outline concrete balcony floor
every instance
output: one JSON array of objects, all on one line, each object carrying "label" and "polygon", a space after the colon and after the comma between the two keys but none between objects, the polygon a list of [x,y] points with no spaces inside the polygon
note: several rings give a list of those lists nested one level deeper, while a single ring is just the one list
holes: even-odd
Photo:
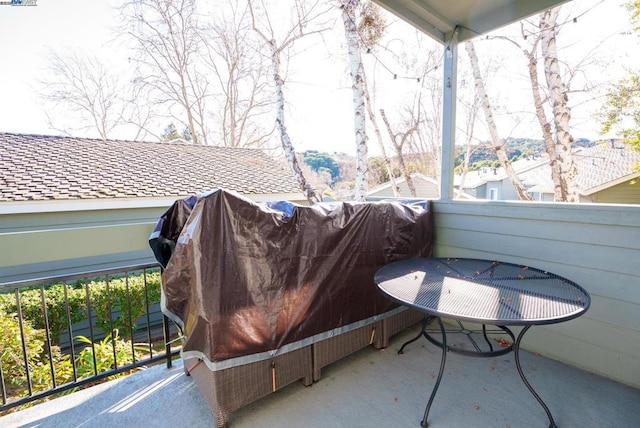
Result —
[{"label": "concrete balcony floor", "polygon": [[[321,381],[308,388],[297,382],[232,414],[231,428],[262,427],[304,427],[311,428],[344,427],[390,428],[419,427],[427,400],[439,368],[441,351],[423,339],[410,345],[402,356],[395,353],[400,345],[419,331],[417,325],[394,337],[389,348],[380,351],[370,347],[324,369]],[[192,380],[184,374],[181,360],[177,360],[173,369],[156,366],[119,380],[109,382],[1,417],[0,427],[199,427],[213,427],[213,415]],[[526,388],[518,376],[512,354],[494,358],[471,358],[449,353],[442,382],[429,416],[429,427],[547,427],[548,420],[542,408]],[[558,427],[640,427],[640,391],[538,355],[522,351],[521,360],[525,375],[550,408]]]}]

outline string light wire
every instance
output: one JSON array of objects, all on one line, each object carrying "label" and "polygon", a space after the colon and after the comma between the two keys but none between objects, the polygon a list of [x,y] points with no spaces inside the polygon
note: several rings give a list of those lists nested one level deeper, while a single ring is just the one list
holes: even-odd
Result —
[{"label": "string light wire", "polygon": [[[438,69],[440,64],[443,60],[445,53],[444,51],[437,64],[427,70],[420,76],[410,76],[397,73],[376,55],[373,49],[365,43],[360,33],[357,31],[357,35],[360,40],[362,46],[366,46],[366,54],[371,56],[375,59],[376,63],[383,68],[392,76],[393,80],[403,79],[416,81],[417,83],[421,83],[426,78],[429,73]],[[577,23],[580,18],[589,13],[602,4],[606,0],[600,0],[600,1],[581,13],[568,19],[565,21],[556,25],[556,28],[560,28],[566,24]],[[482,33],[466,27],[460,26],[456,28],[462,28],[477,35],[482,35]],[[537,35],[543,31],[542,29],[536,32],[531,32],[525,36],[525,41],[527,36]],[[451,37],[446,45],[448,45],[452,42],[455,29],[451,33]],[[349,15],[349,18],[354,25],[358,27]]]}]

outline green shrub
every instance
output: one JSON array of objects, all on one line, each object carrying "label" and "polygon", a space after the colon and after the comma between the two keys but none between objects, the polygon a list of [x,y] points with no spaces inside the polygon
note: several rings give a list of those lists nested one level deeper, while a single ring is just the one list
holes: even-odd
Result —
[{"label": "green shrub", "polygon": [[[110,279],[108,285],[103,278],[93,279],[88,285],[92,309],[96,316],[96,324],[106,335],[116,329],[124,333],[127,337],[132,330],[130,319],[134,322],[145,313],[146,301],[147,296],[149,305],[159,302],[161,281],[159,271],[146,273],[148,287],[146,291],[144,284],[145,274],[140,274]],[[65,285],[58,283],[45,287],[45,301],[52,343],[59,344],[59,332],[69,328],[67,317],[65,294]],[[40,288],[33,288],[20,291],[20,299],[23,318],[30,321],[33,327],[39,329],[46,329]],[[88,318],[86,303],[86,291],[82,281],[75,284],[66,286],[71,323],[76,323]],[[7,313],[18,313],[15,293],[0,294],[0,309]],[[109,315],[110,311],[112,315],[110,320]]]},{"label": "green shrub", "polygon": [[[108,334],[115,330],[123,332],[127,338],[135,329],[133,323],[145,313],[147,298],[150,305],[160,300],[160,272],[147,273],[147,289],[145,291],[144,276],[140,275],[111,279],[108,284],[104,281],[94,281],[90,283],[92,309],[95,313],[97,318],[96,325],[104,332]],[[111,320],[109,315],[111,312]]]},{"label": "green shrub", "polygon": [[[78,378],[88,377],[108,371],[129,364],[133,363],[141,358],[148,349],[149,345],[145,344],[132,344],[131,341],[120,338],[118,330],[114,328],[113,336],[110,334],[100,341],[94,342],[92,347],[91,340],[83,336],[76,336],[77,340],[87,345],[76,357],[76,367]],[[125,375],[122,373],[108,377],[112,379]],[[114,346],[115,348],[115,361],[114,358]]]},{"label": "green shrub", "polygon": [[[69,327],[68,323],[64,291],[65,285],[57,283],[45,288],[45,302],[52,343],[59,344],[59,332]],[[23,319],[29,320],[34,328],[41,329],[46,329],[44,314],[42,308],[41,290],[38,288],[20,291],[20,298]],[[71,323],[79,322],[86,318],[86,302],[84,289],[73,286],[67,286],[67,294]],[[15,293],[0,294],[0,309],[8,313],[17,313]]]},{"label": "green shrub", "polygon": [[[3,376],[6,384],[11,385],[7,395],[12,398],[25,396],[28,392],[27,374],[22,347],[22,343],[19,322],[15,314],[8,314],[0,309],[0,358]],[[23,320],[23,329],[25,337],[25,344],[29,369],[33,391],[36,392],[52,388],[53,384],[49,354],[46,349],[46,338],[44,330],[34,328],[28,320]],[[51,352],[52,362],[54,366],[56,381],[58,385],[66,383],[73,379],[73,369],[68,355],[62,354],[57,346],[51,346]]]},{"label": "green shrub", "polygon": [[[66,285],[66,300],[64,284],[55,284],[45,287],[45,304],[51,337],[51,351],[48,353],[41,289],[37,287],[20,291],[20,308],[22,315],[28,365],[33,393],[53,388],[51,369],[53,363],[56,384],[61,385],[73,381],[73,362],[69,355],[63,354],[57,345],[60,332],[69,328],[66,304],[68,300],[71,323],[76,323],[88,318],[86,302],[86,288],[89,292],[92,311],[96,316],[96,324],[108,336],[91,346],[86,346],[76,355],[75,362],[78,378],[94,375],[94,361],[99,373],[115,368],[114,346],[118,367],[129,364],[141,358],[148,350],[148,345],[136,344],[132,345],[131,341],[119,336],[119,331],[132,332],[130,320],[134,322],[144,314],[147,300],[149,305],[160,301],[160,272],[146,273],[147,286],[145,290],[145,274],[110,279],[107,287],[106,280],[94,279],[85,286],[84,282]],[[24,359],[15,292],[0,294],[0,362],[8,399],[23,397],[28,394],[27,371]],[[87,337],[80,336],[76,339],[84,345],[91,345],[91,341]]]}]

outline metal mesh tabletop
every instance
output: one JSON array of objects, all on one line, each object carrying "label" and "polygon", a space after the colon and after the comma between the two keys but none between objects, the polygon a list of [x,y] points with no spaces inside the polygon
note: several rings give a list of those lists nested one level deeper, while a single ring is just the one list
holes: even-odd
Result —
[{"label": "metal mesh tabletop", "polygon": [[399,261],[383,267],[375,274],[375,281],[381,291],[397,302],[423,311],[430,314],[461,320],[499,325],[549,324],[575,318],[588,309],[590,302],[589,294],[574,282],[545,271],[525,266],[487,260],[422,258]]}]

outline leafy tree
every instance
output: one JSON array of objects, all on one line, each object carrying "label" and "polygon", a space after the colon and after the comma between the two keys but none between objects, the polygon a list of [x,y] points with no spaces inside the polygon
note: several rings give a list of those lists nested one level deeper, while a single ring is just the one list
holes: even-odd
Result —
[{"label": "leafy tree", "polygon": [[607,96],[605,107],[602,109],[601,114],[603,124],[602,129],[603,134],[615,129],[619,129],[626,143],[640,151],[640,73],[635,74],[631,74],[613,85]]},{"label": "leafy tree", "polygon": [[378,185],[386,182],[390,180],[388,170],[384,158],[377,157],[369,158],[369,176],[370,184],[374,185]]},{"label": "leafy tree", "polygon": [[323,152],[323,153],[313,150],[309,150],[302,153],[304,161],[312,170],[317,172],[323,170],[329,173],[333,182],[335,182],[340,176],[340,168],[336,161],[328,154]]},{"label": "leafy tree", "polygon": [[173,122],[171,122],[164,130],[161,136],[162,141],[167,141],[167,142],[179,139],[182,139],[189,142],[192,141],[191,134],[189,128],[185,128],[180,134]]},{"label": "leafy tree", "polygon": [[[631,145],[635,150],[640,151],[640,70],[629,71],[627,76],[616,83],[612,86],[607,95],[605,104],[600,113],[600,119],[602,123],[601,133],[604,134],[612,130],[619,130],[624,138],[625,143]],[[640,33],[640,0],[635,0],[625,4],[630,13],[633,26],[633,31]]]}]

